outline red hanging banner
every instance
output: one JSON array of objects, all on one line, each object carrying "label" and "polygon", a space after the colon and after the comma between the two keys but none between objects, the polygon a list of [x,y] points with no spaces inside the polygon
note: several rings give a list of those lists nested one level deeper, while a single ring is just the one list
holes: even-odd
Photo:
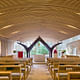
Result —
[{"label": "red hanging banner", "polygon": [[55,54],[57,54],[57,50],[55,48],[54,53]]},{"label": "red hanging banner", "polygon": [[23,58],[23,51],[18,51],[18,58]]}]

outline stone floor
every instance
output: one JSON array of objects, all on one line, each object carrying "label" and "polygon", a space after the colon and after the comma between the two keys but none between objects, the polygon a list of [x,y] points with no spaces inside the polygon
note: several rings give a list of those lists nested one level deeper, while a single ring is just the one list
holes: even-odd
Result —
[{"label": "stone floor", "polygon": [[34,64],[32,67],[32,69],[27,79],[28,80],[52,80],[51,75],[50,75],[47,67],[46,64]]}]

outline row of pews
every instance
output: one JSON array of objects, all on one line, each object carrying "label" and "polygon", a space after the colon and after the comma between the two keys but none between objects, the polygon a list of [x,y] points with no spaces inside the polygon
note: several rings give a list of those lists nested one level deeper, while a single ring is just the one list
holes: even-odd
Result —
[{"label": "row of pews", "polygon": [[10,57],[7,56],[5,57],[0,57],[0,80],[26,80],[31,70],[32,62],[33,59],[32,58],[18,59],[14,58],[9,56]]},{"label": "row of pews", "polygon": [[80,80],[80,58],[78,57],[74,57],[76,58],[47,58],[47,61],[48,69],[53,79],[54,80]]}]

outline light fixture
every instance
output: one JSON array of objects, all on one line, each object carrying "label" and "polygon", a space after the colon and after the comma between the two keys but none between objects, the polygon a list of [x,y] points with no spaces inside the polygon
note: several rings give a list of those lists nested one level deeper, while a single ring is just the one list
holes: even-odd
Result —
[{"label": "light fixture", "polygon": [[10,34],[16,34],[20,32],[21,31],[15,31]]},{"label": "light fixture", "polygon": [[80,13],[75,13],[78,15],[80,15]]},{"label": "light fixture", "polygon": [[69,34],[67,32],[63,31],[58,31],[63,34]]},{"label": "light fixture", "polygon": [[72,25],[68,25],[66,26],[74,29],[78,29],[78,30],[80,29]]},{"label": "light fixture", "polygon": [[0,29],[0,30],[9,28],[13,26],[13,24],[5,26],[1,28]]},{"label": "light fixture", "polygon": [[3,13],[0,13],[1,16]]}]

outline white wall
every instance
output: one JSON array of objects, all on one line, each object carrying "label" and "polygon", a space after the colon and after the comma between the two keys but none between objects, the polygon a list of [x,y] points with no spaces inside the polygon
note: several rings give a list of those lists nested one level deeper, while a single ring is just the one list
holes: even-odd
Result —
[{"label": "white wall", "polygon": [[14,45],[14,41],[12,40],[8,40],[8,52],[7,50],[8,55],[11,55],[13,53]]},{"label": "white wall", "polygon": [[5,39],[1,39],[1,56],[6,56],[7,54],[7,40]]},{"label": "white wall", "polygon": [[75,55],[76,53],[76,55],[80,55],[80,40],[76,40],[78,41],[75,41],[71,43],[68,44],[68,48],[70,49],[69,52]]},{"label": "white wall", "polygon": [[6,38],[0,38],[1,45],[0,48],[1,52],[0,56],[7,56],[7,55],[12,53],[13,51],[14,45],[14,41],[10,40]]}]

